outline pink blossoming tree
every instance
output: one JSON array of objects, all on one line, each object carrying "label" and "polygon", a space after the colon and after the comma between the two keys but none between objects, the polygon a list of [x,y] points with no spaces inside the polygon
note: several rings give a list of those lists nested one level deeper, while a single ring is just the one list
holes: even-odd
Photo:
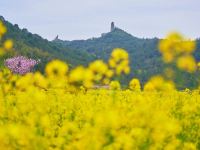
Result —
[{"label": "pink blossoming tree", "polygon": [[39,61],[32,59],[27,58],[23,56],[18,56],[16,57],[10,58],[5,60],[5,64],[13,73],[17,74],[21,74],[21,75],[25,74],[29,72],[31,72],[31,71],[34,67],[35,65],[39,63]]}]

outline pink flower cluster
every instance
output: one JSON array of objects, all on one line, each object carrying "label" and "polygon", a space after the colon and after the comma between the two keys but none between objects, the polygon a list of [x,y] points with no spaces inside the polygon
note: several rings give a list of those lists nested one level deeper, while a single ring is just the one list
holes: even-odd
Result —
[{"label": "pink flower cluster", "polygon": [[29,72],[31,72],[31,70],[35,65],[39,63],[40,62],[33,59],[30,59],[23,56],[18,56],[16,57],[10,58],[5,60],[5,64],[13,73],[17,74],[21,74],[21,75],[25,74]]}]

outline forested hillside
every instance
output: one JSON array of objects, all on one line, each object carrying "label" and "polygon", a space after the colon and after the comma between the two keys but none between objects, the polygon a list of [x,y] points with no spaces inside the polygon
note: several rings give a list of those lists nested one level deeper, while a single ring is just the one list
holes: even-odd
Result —
[{"label": "forested hillside", "polygon": [[[8,39],[9,38],[13,40],[14,44],[14,53],[11,53],[4,57],[9,57],[13,55],[22,55],[27,56],[31,58],[38,59],[40,59],[41,63],[37,66],[41,71],[43,70],[46,63],[52,59],[59,59],[63,60],[67,62],[72,66],[75,66],[79,64],[86,64],[91,61],[92,57],[89,53],[81,51],[74,49],[60,47],[56,44],[49,41],[36,34],[34,34],[30,33],[27,29],[20,29],[18,25],[16,24],[14,25],[7,21],[2,17],[0,17],[0,20],[4,23],[7,28],[7,33],[4,39]],[[1,59],[1,64],[3,63],[3,59]]]}]

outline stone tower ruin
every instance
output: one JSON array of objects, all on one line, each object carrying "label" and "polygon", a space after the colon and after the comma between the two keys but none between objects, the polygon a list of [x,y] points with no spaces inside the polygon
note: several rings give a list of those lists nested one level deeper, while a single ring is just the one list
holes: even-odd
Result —
[{"label": "stone tower ruin", "polygon": [[111,33],[115,28],[114,22],[113,21],[111,24]]}]

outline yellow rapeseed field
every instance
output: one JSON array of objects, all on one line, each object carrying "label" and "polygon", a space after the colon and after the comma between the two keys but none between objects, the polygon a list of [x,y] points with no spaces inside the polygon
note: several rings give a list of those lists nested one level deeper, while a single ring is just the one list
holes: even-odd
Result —
[{"label": "yellow rapeseed field", "polygon": [[[68,150],[169,150],[196,150],[200,149],[200,97],[199,90],[192,90],[178,91],[173,81],[168,74],[173,71],[172,68],[167,68],[167,73],[163,75],[156,75],[150,79],[142,88],[139,80],[135,78],[130,81],[129,88],[123,89],[118,81],[112,80],[114,76],[122,74],[128,74],[130,71],[128,53],[122,49],[118,48],[113,50],[108,62],[97,60],[89,64],[88,67],[78,66],[74,69],[70,70],[67,64],[59,60],[53,60],[45,67],[45,75],[39,72],[31,73],[24,75],[17,75],[6,69],[0,71],[0,150],[51,150],[55,149]],[[172,33],[160,42],[159,48],[164,60],[167,64],[174,63],[180,69],[191,73],[195,71],[198,65],[192,55],[195,48],[195,42],[187,39],[177,33]],[[5,42],[4,47],[0,48],[1,56],[14,45],[11,40]],[[5,34],[6,28],[0,22],[0,38]],[[106,89],[102,87],[102,85],[106,85]],[[98,84],[98,88],[93,88]]]}]

